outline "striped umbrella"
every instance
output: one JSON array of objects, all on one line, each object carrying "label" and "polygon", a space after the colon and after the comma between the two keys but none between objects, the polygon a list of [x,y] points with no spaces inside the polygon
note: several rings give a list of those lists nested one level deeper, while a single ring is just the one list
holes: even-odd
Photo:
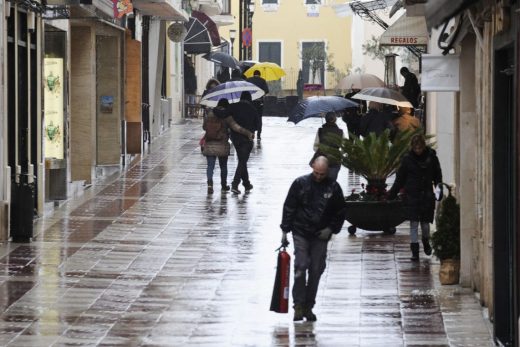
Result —
[{"label": "striped umbrella", "polygon": [[251,93],[252,99],[255,100],[261,97],[265,94],[263,90],[251,83],[244,81],[228,81],[217,86],[211,89],[201,98],[200,103],[201,105],[205,105],[211,107],[217,106],[219,100],[223,98],[228,99],[229,103],[235,103],[239,101],[241,96],[242,92],[246,91]]}]

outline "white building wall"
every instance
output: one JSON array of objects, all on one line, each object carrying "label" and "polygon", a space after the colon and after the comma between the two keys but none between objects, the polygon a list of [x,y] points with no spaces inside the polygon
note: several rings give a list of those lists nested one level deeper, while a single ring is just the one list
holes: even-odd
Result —
[{"label": "white building wall", "polygon": [[183,118],[184,108],[184,101],[183,96],[184,92],[183,73],[183,47],[182,43],[176,43],[169,40],[169,59],[168,63],[169,67],[169,74],[170,96],[172,99],[171,118],[174,123],[178,123]]}]

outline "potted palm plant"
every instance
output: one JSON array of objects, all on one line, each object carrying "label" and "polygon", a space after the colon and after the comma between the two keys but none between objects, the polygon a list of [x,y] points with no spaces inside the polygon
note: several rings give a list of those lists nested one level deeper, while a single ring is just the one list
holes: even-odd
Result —
[{"label": "potted palm plant", "polygon": [[439,273],[439,279],[442,284],[456,284],[459,282],[460,264],[460,207],[455,198],[451,192],[452,187],[444,183],[443,184],[448,190],[448,196],[442,200],[436,218],[436,224],[437,228],[431,238],[431,242],[433,253],[441,262],[441,267]]},{"label": "potted palm plant", "polygon": [[337,160],[351,171],[361,176],[368,181],[364,191],[359,194],[353,193],[346,197],[347,209],[346,219],[352,224],[348,230],[350,234],[354,234],[357,227],[373,231],[380,230],[391,234],[395,233],[395,227],[404,221],[405,217],[402,212],[403,202],[399,200],[387,201],[386,181],[388,177],[396,172],[400,165],[403,155],[408,152],[411,139],[419,130],[398,132],[391,141],[390,130],[387,129],[377,137],[374,132],[365,137],[359,137],[349,132],[349,138],[339,139],[334,139],[339,148],[321,146],[323,151]]}]

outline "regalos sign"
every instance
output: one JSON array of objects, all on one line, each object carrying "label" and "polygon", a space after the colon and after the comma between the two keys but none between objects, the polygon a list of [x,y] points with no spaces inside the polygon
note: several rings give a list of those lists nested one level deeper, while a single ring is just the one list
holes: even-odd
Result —
[{"label": "regalos sign", "polygon": [[408,17],[404,13],[400,18],[385,31],[380,38],[380,45],[395,46],[420,46],[428,44],[429,36],[426,25],[425,19],[423,16],[415,17]]}]

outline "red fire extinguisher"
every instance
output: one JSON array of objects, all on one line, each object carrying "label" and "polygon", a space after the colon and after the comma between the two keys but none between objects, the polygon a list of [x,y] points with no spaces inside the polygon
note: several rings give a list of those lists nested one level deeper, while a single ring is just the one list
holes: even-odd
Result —
[{"label": "red fire extinguisher", "polygon": [[278,253],[277,268],[273,291],[271,303],[270,310],[279,313],[288,313],[288,305],[290,288],[290,260],[291,258],[284,245],[283,245],[277,249]]}]

